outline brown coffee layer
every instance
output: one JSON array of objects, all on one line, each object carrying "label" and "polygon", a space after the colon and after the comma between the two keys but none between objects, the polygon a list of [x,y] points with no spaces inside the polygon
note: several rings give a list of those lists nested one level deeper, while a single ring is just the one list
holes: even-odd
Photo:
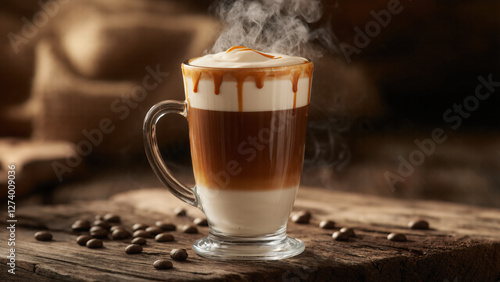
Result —
[{"label": "brown coffee layer", "polygon": [[308,105],[300,108],[276,111],[254,112],[229,112],[206,110],[190,107],[188,114],[192,159],[195,178],[197,184],[210,188],[217,189],[244,190],[261,190],[289,188],[299,185],[303,162],[307,123]]}]

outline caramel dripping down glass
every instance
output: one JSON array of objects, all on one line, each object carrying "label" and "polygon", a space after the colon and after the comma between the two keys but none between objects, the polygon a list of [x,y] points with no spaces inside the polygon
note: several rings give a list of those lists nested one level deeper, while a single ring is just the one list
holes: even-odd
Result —
[{"label": "caramel dripping down glass", "polygon": [[[155,173],[173,195],[204,212],[209,224],[209,235],[194,242],[193,248],[198,255],[209,258],[227,260],[278,260],[301,254],[305,250],[304,242],[286,236],[287,222],[296,196],[303,164],[308,111],[311,89],[313,64],[309,59],[300,64],[276,67],[248,68],[221,68],[192,66],[189,59],[181,65],[184,79],[186,100],[182,102],[169,100],[158,103],[149,110],[144,121],[144,138],[146,155]],[[178,181],[171,173],[163,161],[156,138],[157,124],[160,118],[170,113],[183,115],[188,121],[191,154],[196,185],[191,188]]]}]

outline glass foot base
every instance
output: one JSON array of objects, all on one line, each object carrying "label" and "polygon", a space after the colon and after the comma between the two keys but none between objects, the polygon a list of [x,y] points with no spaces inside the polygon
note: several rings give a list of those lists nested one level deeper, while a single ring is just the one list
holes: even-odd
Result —
[{"label": "glass foot base", "polygon": [[213,259],[224,260],[278,260],[293,257],[303,252],[305,248],[304,243],[298,239],[287,237],[285,239],[274,241],[222,241],[213,236],[209,236],[195,241],[193,245],[194,251],[200,256]]}]

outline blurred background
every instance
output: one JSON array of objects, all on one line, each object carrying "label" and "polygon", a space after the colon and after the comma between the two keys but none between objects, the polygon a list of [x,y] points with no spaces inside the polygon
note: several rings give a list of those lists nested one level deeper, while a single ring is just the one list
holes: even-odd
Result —
[{"label": "blurred background", "polygon": [[[321,49],[322,57],[315,55],[315,69],[302,185],[318,187],[398,198],[440,200],[494,207],[500,207],[500,2],[495,0],[471,1],[324,0],[322,17],[306,25],[328,33],[334,44],[322,42],[322,37],[310,38]],[[224,22],[213,12],[217,1],[117,0],[102,1],[92,0],[1,0],[0,7],[0,182],[6,184],[8,165],[16,164],[17,196],[26,204],[69,203],[80,200],[104,199],[123,191],[161,185],[150,169],[143,150],[142,123],[146,112],[153,104],[166,99],[182,100],[184,95],[180,64],[187,59],[201,55],[212,47],[224,28]],[[186,121],[179,117],[169,117],[160,122],[159,142],[170,167],[179,178],[188,183],[193,183]]]}]

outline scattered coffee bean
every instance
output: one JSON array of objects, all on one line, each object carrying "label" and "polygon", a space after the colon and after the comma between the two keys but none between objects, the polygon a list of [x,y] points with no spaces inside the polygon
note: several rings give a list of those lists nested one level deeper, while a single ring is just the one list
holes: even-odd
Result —
[{"label": "scattered coffee bean", "polygon": [[344,227],[340,229],[339,232],[344,233],[345,233],[350,237],[355,237],[355,233],[353,229],[352,228]]},{"label": "scattered coffee bean", "polygon": [[115,226],[111,226],[110,231],[110,232],[114,232],[114,231],[119,229],[122,230],[126,230],[123,226],[117,225],[113,225]]},{"label": "scattered coffee bean", "polygon": [[77,220],[71,225],[72,230],[77,231],[88,231],[90,228],[90,222],[91,221],[87,220],[79,219],[81,220]]},{"label": "scattered coffee bean", "polygon": [[182,233],[186,233],[193,234],[198,233],[198,231],[197,227],[190,225],[185,225],[182,230],[184,232]]},{"label": "scattered coffee bean", "polygon": [[155,226],[147,227],[145,231],[151,233],[152,235],[156,235],[160,233],[164,232],[164,230],[160,228]]},{"label": "scattered coffee bean", "polygon": [[89,235],[81,235],[77,237],[76,241],[79,245],[84,246],[85,246],[88,241],[94,238]]},{"label": "scattered coffee bean", "polygon": [[147,238],[151,238],[153,237],[152,234],[144,230],[138,230],[134,232],[133,235],[134,238],[139,237]]},{"label": "scattered coffee bean", "polygon": [[173,211],[176,216],[186,216],[187,213],[185,209],[180,207],[176,207]]},{"label": "scattered coffee bean", "polygon": [[149,227],[148,225],[140,223],[137,223],[133,225],[132,228],[133,231],[142,230],[144,230]]},{"label": "scattered coffee bean", "polygon": [[145,245],[146,243],[146,239],[142,237],[136,237],[138,238],[134,238],[131,242],[132,244]]},{"label": "scattered coffee bean", "polygon": [[87,240],[86,246],[89,248],[102,248],[103,246],[103,242],[99,239],[92,239],[88,241]]},{"label": "scattered coffee bean", "polygon": [[125,252],[128,254],[137,254],[142,252],[143,250],[142,246],[138,244],[131,244],[126,247]]},{"label": "scattered coffee bean", "polygon": [[208,222],[207,219],[203,218],[195,218],[193,222],[195,224],[199,226],[208,226]]},{"label": "scattered coffee bean", "polygon": [[312,217],[310,212],[308,211],[300,211],[294,214],[293,213],[292,220],[293,222],[301,224],[308,224],[310,221],[311,217]]},{"label": "scattered coffee bean", "polygon": [[95,220],[104,220],[103,216],[101,215],[96,215],[95,218]]},{"label": "scattered coffee bean", "polygon": [[158,221],[154,224],[158,227],[165,231],[174,231],[176,230],[176,226],[173,224],[160,221]]},{"label": "scattered coffee bean", "polygon": [[173,268],[173,264],[169,261],[165,259],[159,259],[161,260],[156,260],[153,265],[155,269],[169,269]]},{"label": "scattered coffee bean", "polygon": [[173,249],[170,254],[170,257],[175,260],[178,261],[183,261],[187,259],[188,257],[187,251],[184,249]]},{"label": "scattered coffee bean", "polygon": [[47,231],[39,231],[34,234],[35,239],[39,241],[48,241],[52,240],[52,236],[53,237],[51,233]]},{"label": "scattered coffee bean", "polygon": [[319,227],[323,229],[334,229],[335,227],[335,222],[330,220],[324,220],[320,222]]},{"label": "scattered coffee bean", "polygon": [[108,231],[108,230],[99,226],[92,226],[94,227],[90,228],[90,235],[95,238],[101,239],[106,238],[109,232]]},{"label": "scattered coffee bean", "polygon": [[429,229],[429,223],[427,221],[423,220],[413,220],[408,223],[408,227],[412,229],[427,230]]},{"label": "scattered coffee bean", "polygon": [[108,230],[111,228],[111,225],[107,222],[103,220],[96,220],[93,222],[93,226],[98,226]]},{"label": "scattered coffee bean", "polygon": [[174,240],[174,236],[172,234],[166,233],[160,233],[155,236],[155,240],[158,242],[169,242]]},{"label": "scattered coffee bean", "polygon": [[120,216],[110,213],[109,213],[105,215],[104,214],[103,218],[105,221],[113,223],[120,223],[121,219]]},{"label": "scattered coffee bean", "polygon": [[337,231],[332,234],[332,238],[337,241],[347,241],[349,238],[350,237],[348,233],[344,232]]},{"label": "scattered coffee bean", "polygon": [[390,233],[387,237],[388,240],[396,242],[406,242],[407,240],[406,236],[404,234],[400,233]]},{"label": "scattered coffee bean", "polygon": [[112,232],[111,237],[114,240],[120,240],[125,239],[131,237],[131,233],[124,229],[116,229]]}]

